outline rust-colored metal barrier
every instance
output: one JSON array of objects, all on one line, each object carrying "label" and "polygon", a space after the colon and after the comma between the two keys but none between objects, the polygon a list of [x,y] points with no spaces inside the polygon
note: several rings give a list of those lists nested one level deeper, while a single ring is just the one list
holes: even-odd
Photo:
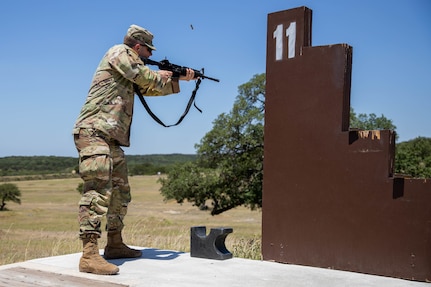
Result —
[{"label": "rust-colored metal barrier", "polygon": [[359,272],[422,281],[431,280],[431,180],[397,177],[394,173],[395,133],[389,130],[375,131],[349,130],[351,73],[352,69],[352,47],[346,44],[312,47],[311,42],[312,11],[304,6],[294,9],[268,14],[267,50],[264,173],[262,240],[262,251],[264,260]]}]

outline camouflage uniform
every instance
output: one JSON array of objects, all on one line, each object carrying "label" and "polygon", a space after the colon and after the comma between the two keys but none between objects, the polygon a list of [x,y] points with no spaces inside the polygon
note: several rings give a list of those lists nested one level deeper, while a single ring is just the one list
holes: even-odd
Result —
[{"label": "camouflage uniform", "polygon": [[[127,212],[127,207],[131,199],[127,168],[124,153],[120,146],[129,146],[130,133],[133,111],[134,96],[133,83],[137,84],[143,95],[152,96],[166,95],[179,92],[178,80],[169,79],[165,84],[159,74],[146,67],[136,52],[125,44],[120,44],[110,48],[101,61],[94,75],[86,101],[82,108],[73,130],[75,144],[79,154],[79,171],[84,183],[84,190],[79,206],[80,237],[84,238],[91,234],[97,234],[100,238],[101,230],[101,218],[107,216],[107,231],[121,231],[123,227],[123,219]],[[152,34],[147,31],[151,37],[145,41],[146,45],[153,49],[152,42]],[[129,37],[134,31],[132,25],[128,32]]]}]

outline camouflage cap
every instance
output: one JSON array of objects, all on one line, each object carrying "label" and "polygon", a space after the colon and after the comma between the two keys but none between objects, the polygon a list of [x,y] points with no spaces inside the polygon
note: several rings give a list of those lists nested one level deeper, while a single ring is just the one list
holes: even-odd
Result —
[{"label": "camouflage cap", "polygon": [[132,24],[129,28],[127,32],[127,36],[133,38],[139,42],[146,45],[148,47],[153,50],[156,50],[152,43],[153,35],[151,32],[141,27],[134,24]]}]

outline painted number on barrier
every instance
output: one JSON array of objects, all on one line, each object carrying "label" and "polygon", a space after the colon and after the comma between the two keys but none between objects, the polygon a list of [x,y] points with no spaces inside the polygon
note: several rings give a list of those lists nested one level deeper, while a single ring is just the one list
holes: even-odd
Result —
[{"label": "painted number on barrier", "polygon": [[[288,41],[287,42],[287,50],[288,58],[294,58],[295,56],[296,34],[296,22],[291,22],[289,26],[286,30],[286,31],[285,35]],[[283,24],[279,24],[273,33],[273,39],[274,37],[276,43],[275,48],[276,46],[275,60],[277,61],[282,60],[284,47],[283,48],[284,41],[284,37],[283,33],[284,31]]]}]

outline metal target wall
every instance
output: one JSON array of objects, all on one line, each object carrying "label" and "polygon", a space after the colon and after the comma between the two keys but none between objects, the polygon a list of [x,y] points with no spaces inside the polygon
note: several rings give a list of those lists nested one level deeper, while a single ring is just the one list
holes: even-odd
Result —
[{"label": "metal target wall", "polygon": [[423,281],[431,280],[431,180],[405,178],[394,174],[395,136],[394,131],[361,131],[349,129],[350,103],[350,90],[353,48],[346,43],[315,47],[311,46],[312,11],[305,6],[268,15],[265,123],[264,181],[263,198],[262,251],[264,260],[343,270]]}]

